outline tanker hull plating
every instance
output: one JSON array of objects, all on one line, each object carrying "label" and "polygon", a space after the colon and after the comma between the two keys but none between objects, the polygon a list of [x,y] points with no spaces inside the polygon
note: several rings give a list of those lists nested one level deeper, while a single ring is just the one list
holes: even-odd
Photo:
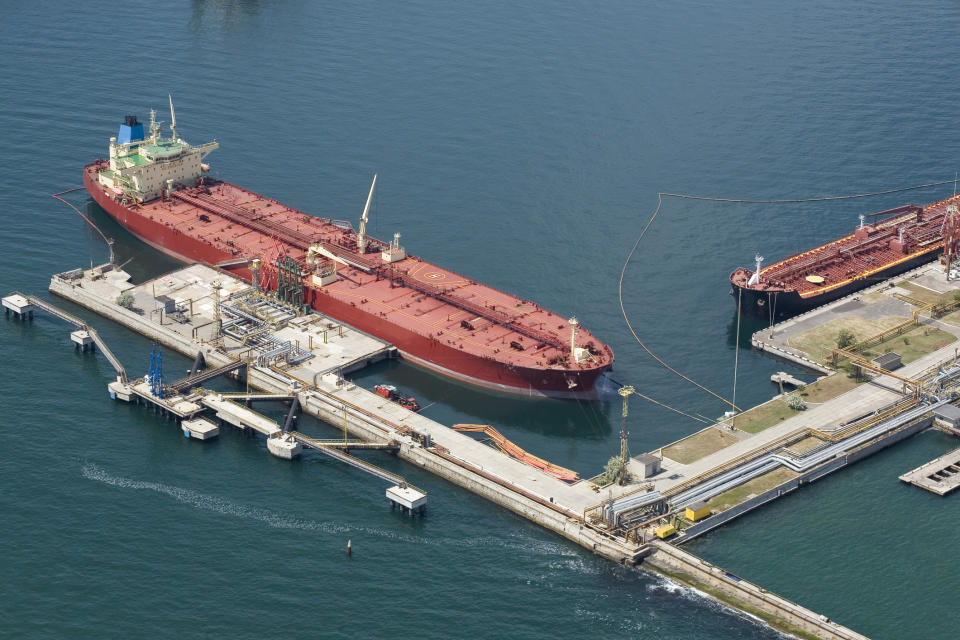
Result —
[{"label": "tanker hull plating", "polygon": [[[102,161],[84,167],[84,185],[100,207],[116,221],[153,248],[182,261],[215,265],[244,258],[261,260],[263,265],[258,284],[269,291],[279,289],[281,260],[292,259],[303,272],[301,304],[393,344],[411,362],[448,377],[487,389],[521,395],[566,398],[594,398],[596,380],[612,366],[613,352],[575,324],[532,303],[488,287],[404,253],[400,247],[369,239],[377,253],[358,251],[354,231],[326,219],[318,219],[228,183],[201,178],[193,185],[178,184],[155,199],[131,203],[119,189],[104,185],[99,175],[112,165]],[[232,269],[232,273],[251,282],[253,275],[249,264]],[[319,244],[296,240],[308,236]],[[328,268],[321,273],[319,264],[325,260]],[[285,243],[286,232],[293,239]],[[384,264],[379,263],[382,248]]]},{"label": "tanker hull plating", "polygon": [[801,314],[864,289],[936,259],[936,252],[916,256],[912,259],[893,266],[887,270],[866,278],[858,279],[825,293],[804,298],[795,290],[759,290],[737,284],[731,275],[732,285],[730,295],[736,300],[740,298],[741,311],[745,314],[767,319],[781,320]]},{"label": "tanker hull plating", "polygon": [[[960,196],[955,195],[925,206],[910,204],[860,217],[861,223],[854,233],[763,267],[763,257],[757,255],[755,269],[738,268],[730,274],[733,298],[739,299],[742,312],[775,320],[804,312],[890,278],[933,260],[943,252],[944,262],[952,264],[957,258],[960,247]],[[874,221],[867,225],[867,217]]]}]

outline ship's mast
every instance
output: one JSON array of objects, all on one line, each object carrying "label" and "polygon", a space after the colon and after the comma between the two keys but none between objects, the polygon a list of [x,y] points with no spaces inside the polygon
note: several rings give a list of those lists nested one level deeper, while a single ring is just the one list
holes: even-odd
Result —
[{"label": "ship's mast", "polygon": [[577,349],[576,340],[578,329],[578,321],[576,317],[571,317],[568,322],[571,326],[571,339],[570,337],[571,345],[570,347],[571,351],[571,356],[576,363],[577,359]]},{"label": "ship's mast", "polygon": [[357,241],[358,253],[364,254],[367,246],[366,227],[368,220],[368,214],[371,204],[377,178],[377,174],[375,174],[373,179],[360,222],[360,228],[357,237]]},{"label": "ship's mast", "polygon": [[174,107],[172,100],[172,95],[168,94],[171,118],[170,131],[171,129],[171,138],[173,141],[177,141],[176,127],[176,123]]},{"label": "ship's mast", "polygon": [[155,144],[159,141],[159,135],[160,127],[156,120],[156,113],[154,109],[150,109],[150,129],[152,142]]}]

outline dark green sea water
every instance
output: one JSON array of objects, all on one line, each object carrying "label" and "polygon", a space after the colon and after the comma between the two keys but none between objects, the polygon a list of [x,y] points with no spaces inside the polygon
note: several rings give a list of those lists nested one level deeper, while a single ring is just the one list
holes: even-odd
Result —
[{"label": "dark green sea water", "polygon": [[[626,328],[616,299],[619,269],[661,191],[749,198],[786,198],[865,192],[953,178],[958,163],[957,5],[937,2],[568,2],[224,2],[0,3],[0,289],[44,293],[51,273],[105,259],[104,248],[78,217],[48,194],[81,185],[81,165],[103,155],[124,114],[163,110],[169,92],[177,102],[179,134],[196,144],[215,137],[223,147],[208,159],[220,176],[318,215],[358,219],[372,172],[380,172],[371,233],[384,238],[399,230],[409,251],[579,319],[615,349],[616,379],[683,410],[716,417],[722,405],[667,373],[641,352]],[[412,522],[388,511],[380,481],[314,456],[292,465],[269,457],[261,443],[229,433],[206,445],[185,440],[173,425],[107,398],[108,363],[70,350],[66,327],[43,316],[30,325],[0,320],[0,637],[466,638],[776,638],[779,634],[690,592],[641,572],[617,567],[501,509],[396,460],[377,459],[430,492],[430,515]],[[959,497],[940,499],[899,483],[897,475],[957,445],[941,433],[925,433],[692,543],[693,552],[875,638],[954,638]],[[736,328],[727,275],[759,251],[773,260],[850,231],[858,214],[948,194],[934,189],[865,201],[768,206],[668,200],[626,274],[626,308],[644,341],[672,364],[723,395],[732,392]],[[417,396],[437,420],[492,423],[523,447],[589,475],[617,450],[618,397],[596,404],[508,399],[454,384],[394,362],[359,375],[365,385],[387,380]],[[698,423],[636,400],[632,406],[632,451],[649,450],[700,428]],[[792,367],[741,348],[737,403],[751,405],[771,396],[770,372]],[[175,266],[94,212],[139,280]],[[147,369],[149,341],[92,317],[133,374]],[[168,372],[190,364],[168,351]],[[742,343],[758,324],[744,322]]]}]

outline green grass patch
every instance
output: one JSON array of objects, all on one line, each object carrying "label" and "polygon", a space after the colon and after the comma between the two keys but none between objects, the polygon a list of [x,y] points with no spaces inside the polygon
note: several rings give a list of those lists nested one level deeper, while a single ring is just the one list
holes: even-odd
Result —
[{"label": "green grass patch", "polygon": [[[739,430],[754,434],[773,426],[799,413],[791,409],[783,398],[778,398],[753,408],[735,417],[733,424]],[[805,386],[803,390],[799,392],[802,398],[809,403],[822,403],[839,396],[861,383],[842,372],[838,372],[816,382]]]},{"label": "green grass patch", "polygon": [[789,469],[781,467],[768,472],[732,489],[718,495],[709,500],[709,506],[716,511],[724,511],[768,490],[795,478],[799,474]]},{"label": "green grass patch", "polygon": [[960,294],[960,289],[953,289],[943,293],[937,292],[909,281],[902,281],[896,285],[909,291],[909,297],[928,303],[938,303],[953,302],[955,294]]},{"label": "green grass patch", "polygon": [[872,359],[886,352],[893,351],[901,355],[902,364],[906,364],[932,352],[941,347],[956,341],[956,336],[940,329],[921,325],[861,352],[862,356],[868,359]]},{"label": "green grass patch", "polygon": [[802,397],[809,403],[820,403],[825,402],[839,396],[856,387],[860,382],[839,371],[822,379],[808,385],[800,392]]},{"label": "green grass patch", "polygon": [[689,464],[739,441],[735,435],[723,431],[715,427],[711,427],[707,429],[694,434],[667,447],[662,450],[663,456],[682,464]]},{"label": "green grass patch", "polygon": [[779,398],[753,408],[733,418],[733,425],[738,429],[752,434],[757,433],[799,413],[789,408],[783,399]]},{"label": "green grass patch", "polygon": [[955,326],[960,326],[960,310],[957,310],[944,315],[939,318],[939,320],[948,324]]},{"label": "green grass patch", "polygon": [[867,338],[909,320],[908,317],[888,316],[877,319],[868,319],[857,316],[849,316],[833,320],[789,339],[788,344],[797,349],[804,351],[810,359],[824,364],[837,346],[837,339],[841,330],[846,329],[853,333],[857,342]]}]

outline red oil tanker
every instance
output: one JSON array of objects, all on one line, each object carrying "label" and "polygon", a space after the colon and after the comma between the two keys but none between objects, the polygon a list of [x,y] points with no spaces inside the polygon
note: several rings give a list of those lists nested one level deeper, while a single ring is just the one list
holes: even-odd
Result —
[{"label": "red oil tanker", "polygon": [[743,312],[776,318],[795,315],[844,296],[935,259],[942,249],[947,266],[956,259],[960,237],[960,196],[955,196],[923,206],[910,204],[881,212],[860,216],[860,226],[852,234],[763,267],[761,256],[757,255],[755,269],[738,268],[730,274],[732,296],[739,298]]},{"label": "red oil tanker", "polygon": [[396,233],[390,243],[366,235],[369,208],[376,181],[375,175],[357,232],[349,222],[313,216],[230,183],[210,178],[204,157],[219,146],[215,141],[195,147],[179,138],[171,100],[171,137],[163,137],[152,110],[148,133],[134,115],[127,117],[116,138],[110,138],[109,160],[99,160],[84,167],[84,185],[96,202],[113,218],[147,244],[181,261],[204,263],[229,269],[294,306],[313,309],[395,345],[406,359],[447,376],[490,389],[520,394],[560,397],[593,397],[597,378],[612,367],[613,351],[579,326],[575,318],[566,319],[535,304],[500,291],[406,253]]}]

